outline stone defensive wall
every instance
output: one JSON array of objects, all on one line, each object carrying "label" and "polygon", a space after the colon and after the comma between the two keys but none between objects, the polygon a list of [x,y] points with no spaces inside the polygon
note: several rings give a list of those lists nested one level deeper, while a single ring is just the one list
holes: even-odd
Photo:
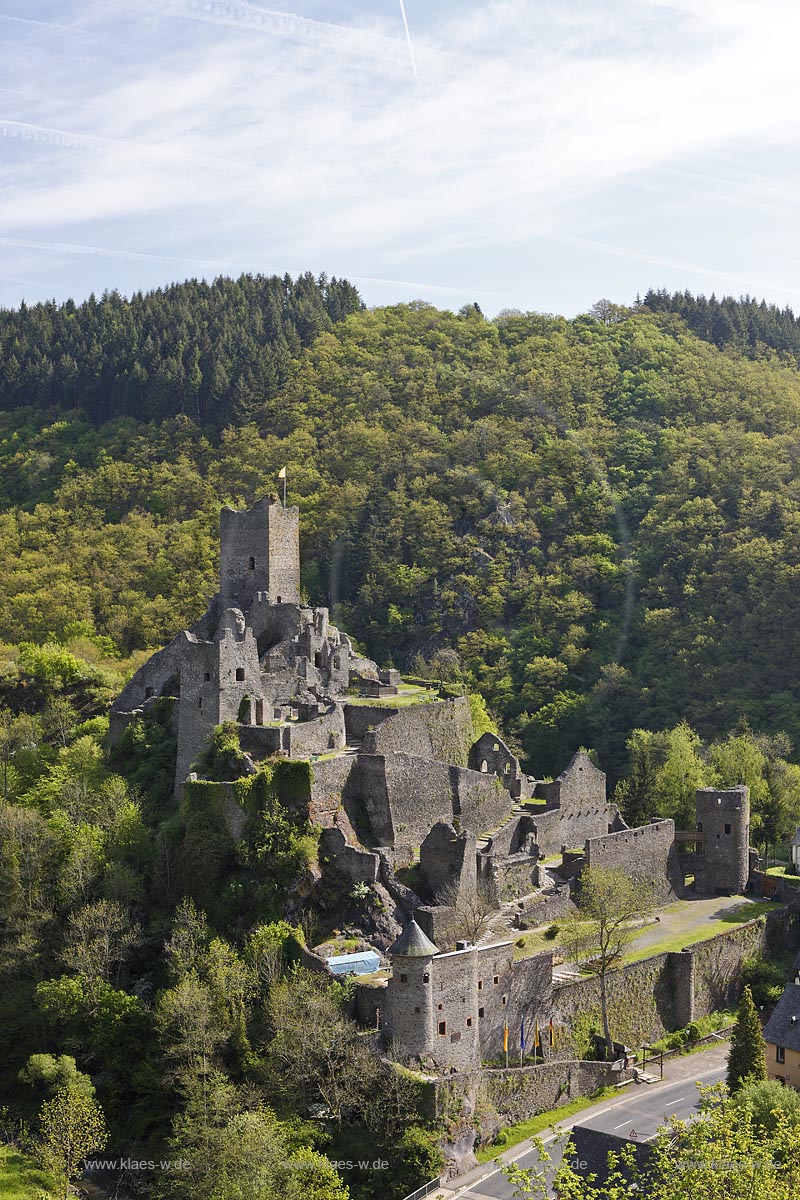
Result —
[{"label": "stone defensive wall", "polygon": [[588,838],[585,844],[586,868],[620,869],[630,878],[644,887],[652,888],[656,903],[665,903],[683,894],[683,873],[674,844],[675,829],[673,820],[655,820],[646,826],[621,830],[601,836]]},{"label": "stone defensive wall", "polygon": [[[796,906],[781,909],[694,944],[683,951],[662,953],[610,972],[607,977],[610,1021],[614,1034],[633,1047],[660,1037],[714,1011],[734,1006],[739,999],[741,962],[766,950],[800,946],[800,909]],[[568,1036],[576,1021],[589,1019],[601,1029],[599,982],[596,978],[583,978],[578,980],[554,984],[552,992],[552,1017],[562,1036]]]},{"label": "stone defensive wall", "polygon": [[435,1085],[436,1115],[442,1117],[461,1110],[465,1099],[470,1101],[474,1111],[479,1110],[488,1102],[496,1112],[502,1125],[516,1124],[539,1112],[548,1111],[573,1099],[589,1095],[600,1088],[632,1077],[632,1071],[613,1071],[608,1063],[567,1059],[519,1068],[487,1068],[453,1074],[438,1080]]},{"label": "stone defensive wall", "polygon": [[362,751],[373,754],[386,754],[397,752],[467,767],[473,738],[473,724],[468,700],[465,696],[449,700],[415,704],[403,707],[345,704],[345,718],[348,741],[363,741]]},{"label": "stone defensive wall", "polygon": [[329,711],[309,720],[268,726],[240,725],[240,743],[243,750],[260,758],[265,758],[272,754],[283,753],[294,759],[308,758],[344,748],[345,740],[345,729],[343,716],[340,705],[332,705]]},{"label": "stone defensive wall", "polygon": [[532,813],[534,837],[542,857],[549,857],[560,852],[562,848],[573,849],[582,848],[587,839],[608,833],[617,814],[613,806],[587,801],[562,809],[550,809]]}]

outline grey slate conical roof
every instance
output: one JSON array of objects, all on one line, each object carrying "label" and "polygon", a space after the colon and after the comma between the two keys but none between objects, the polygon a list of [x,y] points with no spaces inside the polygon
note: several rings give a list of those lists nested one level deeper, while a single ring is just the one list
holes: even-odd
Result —
[{"label": "grey slate conical roof", "polygon": [[387,950],[388,956],[421,957],[432,957],[440,952],[435,945],[426,935],[413,917],[401,935]]}]

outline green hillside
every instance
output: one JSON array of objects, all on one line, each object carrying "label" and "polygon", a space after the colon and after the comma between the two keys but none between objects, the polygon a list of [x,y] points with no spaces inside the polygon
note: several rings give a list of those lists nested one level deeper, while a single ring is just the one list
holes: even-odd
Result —
[{"label": "green hillside", "polygon": [[[6,1035],[0,1071],[0,1114],[32,1122],[63,1085],[95,1092],[109,1127],[107,1154],[189,1164],[155,1173],[152,1195],[172,1200],[259,1194],[265,1200],[398,1200],[440,1168],[431,1132],[420,1127],[418,1079],[382,1066],[347,1015],[351,989],[295,969],[303,946],[363,921],[356,890],[325,912],[310,903],[319,834],[296,803],[306,764],[275,763],[242,785],[248,824],[236,843],[224,822],[219,784],[196,783],[178,809],[172,798],[175,744],[162,713],[133,725],[109,755],[107,704],[146,655],[200,615],[216,584],[219,504],[245,505],[272,488],[286,465],[290,500],[300,505],[305,588],[378,661],[483,696],[506,736],[540,777],[559,771],[581,744],[593,750],[632,825],[658,814],[693,823],[693,789],[704,784],[751,786],[754,837],[774,845],[800,820],[800,691],[796,674],[800,634],[800,376],[793,355],[769,340],[768,320],[747,346],[697,336],[663,298],[629,310],[605,303],[576,320],[509,312],[489,322],[473,305],[456,314],[418,303],[367,312],[347,282],[308,277],[181,284],[151,295],[0,312],[0,1026]],[[224,728],[207,751],[225,775],[231,751]],[[364,1158],[389,1165],[335,1172],[333,1163]],[[725,310],[743,322],[749,301]]]},{"label": "green hillside", "polygon": [[[699,340],[672,314],[619,310],[613,322],[512,314],[488,322],[473,308],[456,315],[419,304],[362,312],[353,288],[305,279],[309,345],[305,349],[290,312],[281,330],[276,294],[294,294],[284,281],[191,283],[149,296],[3,313],[0,323],[5,382],[0,388],[0,559],[0,639],[9,645],[89,632],[109,639],[123,658],[158,644],[199,614],[214,581],[218,505],[250,502],[288,465],[291,499],[301,505],[305,580],[311,600],[328,603],[374,658],[409,668],[422,656],[438,671],[478,687],[540,774],[555,770],[575,744],[589,744],[616,775],[631,725],[661,728],[685,719],[711,737],[745,716],[757,731],[785,730],[800,741],[800,710],[794,664],[798,656],[798,371],[766,353],[756,360]],[[166,356],[169,336],[182,363],[200,361],[193,394],[209,394],[214,373],[229,380],[214,405],[184,403],[188,374],[152,383],[142,404],[125,401],[122,375],[153,374],[144,349]],[[242,399],[243,363],[257,344],[282,363],[279,379],[255,382]],[[34,387],[36,372],[61,381],[76,347],[87,347],[97,382]],[[36,333],[47,352],[37,367]]]}]

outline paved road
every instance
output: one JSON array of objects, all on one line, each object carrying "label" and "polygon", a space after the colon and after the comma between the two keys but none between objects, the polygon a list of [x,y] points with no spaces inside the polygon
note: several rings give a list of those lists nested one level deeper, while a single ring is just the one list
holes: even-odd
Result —
[{"label": "paved road", "polygon": [[[725,1067],[719,1062],[714,1067],[683,1079],[656,1085],[628,1085],[636,1089],[621,1100],[611,1103],[565,1124],[565,1128],[577,1125],[625,1136],[635,1130],[638,1140],[645,1140],[654,1135],[661,1124],[672,1114],[687,1119],[699,1112],[699,1099],[695,1081],[711,1084],[725,1077]],[[459,1195],[459,1200],[511,1200],[514,1196],[514,1189],[498,1168]],[[515,1159],[523,1167],[533,1166],[538,1160],[538,1151],[529,1149]],[[562,1146],[553,1138],[545,1138],[548,1148],[555,1161],[560,1159]],[[705,1066],[700,1060],[698,1068]]]}]

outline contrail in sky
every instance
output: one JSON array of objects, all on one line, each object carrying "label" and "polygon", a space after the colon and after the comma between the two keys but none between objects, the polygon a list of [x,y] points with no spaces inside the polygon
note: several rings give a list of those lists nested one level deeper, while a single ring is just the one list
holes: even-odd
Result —
[{"label": "contrail in sky", "polygon": [[69,254],[94,256],[132,260],[141,260],[164,263],[179,262],[205,267],[212,267],[221,265],[212,261],[188,258],[172,255],[161,255],[72,243],[60,242],[50,242],[6,236],[0,236],[0,247],[22,248]]},{"label": "contrail in sky", "polygon": [[410,55],[411,63],[415,78],[418,78],[418,74],[413,45],[405,8],[404,0],[399,0],[400,8]]}]

